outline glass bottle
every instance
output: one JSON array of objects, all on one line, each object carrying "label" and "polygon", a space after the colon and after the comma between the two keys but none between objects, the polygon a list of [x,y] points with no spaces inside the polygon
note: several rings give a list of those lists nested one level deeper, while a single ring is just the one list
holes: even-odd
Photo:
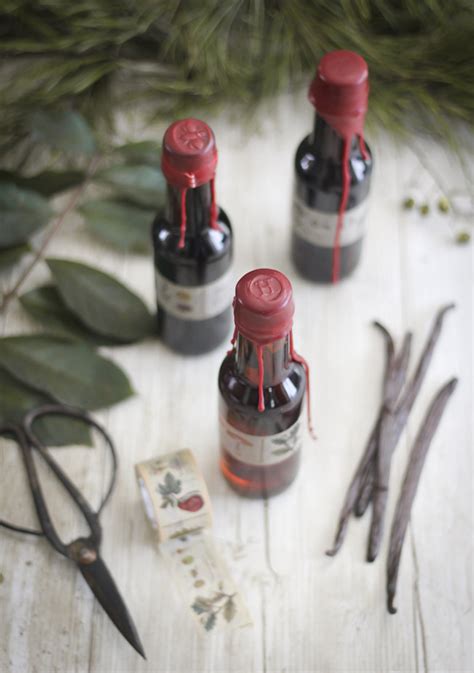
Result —
[{"label": "glass bottle", "polygon": [[176,122],[167,129],[163,139],[162,169],[167,182],[167,198],[165,211],[157,216],[152,228],[159,332],[164,342],[176,351],[185,354],[198,354],[210,351],[227,338],[231,325],[232,276],[231,269],[233,249],[232,230],[229,218],[223,210],[216,205],[214,184],[217,155],[214,134],[208,125],[198,119],[185,119]]},{"label": "glass bottle", "polygon": [[300,274],[310,280],[323,283],[335,282],[350,275],[359,263],[363,241],[372,167],[371,151],[364,142],[363,130],[368,98],[368,69],[365,60],[356,53],[348,51],[335,51],[325,55],[321,60],[309,91],[309,98],[316,110],[313,132],[303,139],[297,150],[295,160],[295,178],[292,217],[292,258]]},{"label": "glass bottle", "polygon": [[[266,497],[281,492],[289,486],[298,472],[303,436],[301,413],[308,380],[308,368],[306,362],[294,351],[292,337],[294,307],[291,284],[284,274],[272,269],[258,269],[245,274],[237,284],[234,302],[235,329],[232,349],[223,360],[218,377],[221,471],[233,489],[242,495],[250,497]],[[309,390],[307,398],[309,407]]]}]

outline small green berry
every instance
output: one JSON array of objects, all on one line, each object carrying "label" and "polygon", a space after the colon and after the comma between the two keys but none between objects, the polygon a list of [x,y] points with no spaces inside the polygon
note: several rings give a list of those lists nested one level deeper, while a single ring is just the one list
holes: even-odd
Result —
[{"label": "small green berry", "polygon": [[448,199],[445,197],[441,197],[438,201],[438,208],[440,212],[445,213],[449,212],[450,207]]},{"label": "small green berry", "polygon": [[429,205],[425,203],[420,206],[420,209],[419,209],[422,216],[426,216],[429,212],[430,210]]},{"label": "small green berry", "polygon": [[471,237],[470,233],[466,231],[460,231],[456,236],[456,241],[457,243],[462,245],[467,243],[470,241]]},{"label": "small green berry", "polygon": [[415,204],[415,202],[413,198],[411,197],[407,197],[409,198],[404,199],[403,204],[403,208],[409,210],[413,208]]}]

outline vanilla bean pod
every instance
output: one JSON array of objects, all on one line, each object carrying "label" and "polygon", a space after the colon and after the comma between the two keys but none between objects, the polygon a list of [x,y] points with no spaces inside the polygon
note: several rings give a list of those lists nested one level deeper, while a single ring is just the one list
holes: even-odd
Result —
[{"label": "vanilla bean pod", "polygon": [[390,474],[391,458],[406,424],[408,417],[423,381],[432,358],[433,352],[440,335],[444,317],[447,311],[455,307],[453,303],[441,308],[438,312],[432,329],[421,356],[416,370],[401,397],[395,409],[387,409],[382,419],[376,466],[376,477],[372,495],[372,518],[368,546],[367,559],[370,563],[376,558],[382,540]]},{"label": "vanilla bean pod", "polygon": [[[339,518],[338,525],[332,549],[326,551],[327,556],[334,556],[340,548],[343,542],[345,535],[349,518],[359,493],[361,480],[376,453],[378,439],[380,428],[380,421],[383,409],[383,404],[368,440],[363,454],[348,489]],[[373,324],[381,331],[385,341],[385,367],[383,389],[383,397],[386,398],[391,389],[390,381],[392,377],[392,373],[395,351],[393,338],[387,329],[380,323],[375,321]]]},{"label": "vanilla bean pod", "polygon": [[[380,440],[380,432],[383,418],[388,409],[393,408],[400,394],[406,379],[411,351],[412,333],[406,332],[399,354],[393,363],[392,385],[388,393],[384,398],[382,407],[379,416],[379,433],[377,437],[378,443]],[[354,514],[358,517],[363,516],[372,498],[373,489],[376,471],[377,452],[375,452],[371,461],[367,466],[364,474],[361,479],[361,484],[358,498],[353,509]]]},{"label": "vanilla bean pod", "polygon": [[411,451],[400,493],[397,503],[391,529],[387,566],[387,609],[391,614],[395,614],[397,610],[394,606],[394,602],[400,561],[404,540],[410,517],[411,508],[416,494],[419,481],[426,457],[433,437],[436,431],[448,401],[457,384],[457,379],[452,379],[441,388],[431,403],[419,431]]}]

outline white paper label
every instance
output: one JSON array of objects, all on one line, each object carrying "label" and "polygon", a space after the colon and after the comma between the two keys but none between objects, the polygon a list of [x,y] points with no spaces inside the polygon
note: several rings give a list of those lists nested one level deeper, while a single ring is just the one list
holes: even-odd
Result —
[{"label": "white paper label", "polygon": [[[294,231],[296,235],[314,245],[322,247],[334,247],[338,216],[337,213],[327,213],[308,207],[295,192],[293,199],[292,220]],[[365,223],[368,199],[364,199],[361,204],[345,212],[341,232],[340,245],[344,246],[352,244],[362,238],[365,232]]]},{"label": "white paper label", "polygon": [[155,275],[156,295],[159,306],[175,317],[187,320],[202,320],[215,317],[231,306],[233,294],[233,277],[232,270],[230,269],[218,279],[208,284],[197,286],[185,286],[174,283],[166,278],[156,270]]},{"label": "white paper label", "polygon": [[221,447],[229,454],[238,460],[248,464],[261,466],[272,465],[282,462],[301,449],[302,442],[301,431],[301,419],[297,420],[291,427],[282,432],[272,435],[260,436],[248,434],[236,429],[221,417],[220,422],[220,435]]}]

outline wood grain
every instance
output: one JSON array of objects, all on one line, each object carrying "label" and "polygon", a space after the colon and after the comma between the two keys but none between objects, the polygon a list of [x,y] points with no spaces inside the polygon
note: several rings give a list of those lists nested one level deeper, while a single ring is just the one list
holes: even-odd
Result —
[{"label": "wood grain", "polygon": [[[381,137],[373,144],[376,166],[368,233],[362,264],[352,279],[335,287],[318,287],[295,277],[288,254],[292,159],[297,144],[312,122],[304,92],[261,110],[258,129],[249,130],[225,115],[211,121],[219,144],[218,198],[233,220],[236,238],[236,277],[256,266],[275,266],[292,277],[296,300],[295,348],[310,361],[317,443],[307,438],[301,474],[292,489],[266,503],[241,500],[230,491],[218,472],[216,375],[226,346],[209,355],[193,359],[176,356],[157,341],[105,350],[128,371],[138,396],[99,416],[117,442],[121,462],[117,489],[104,514],[103,554],[136,621],[149,661],[143,662],[118,635],[74,567],[40,540],[28,540],[0,530],[0,670],[13,673],[218,672],[314,673],[467,672],[472,669],[471,629],[472,557],[472,425],[472,247],[454,246],[446,217],[434,214],[427,219],[399,209],[411,174],[430,190],[430,178],[421,171],[414,151]],[[346,541],[336,559],[326,557],[343,495],[378,410],[383,369],[383,349],[370,321],[380,319],[399,339],[408,328],[414,330],[413,353],[416,360],[433,313],[440,304],[453,300],[459,306],[447,322],[426,381],[393,460],[387,517],[390,522],[406,462],[407,450],[434,390],[449,377],[457,374],[461,382],[436,436],[420,485],[402,558],[398,585],[399,611],[395,618],[386,614],[384,599],[386,544],[374,565],[364,563],[368,518],[351,522]],[[213,501],[217,542],[246,598],[255,625],[230,635],[202,638],[180,604],[166,568],[158,554],[138,497],[133,471],[135,462],[183,447],[192,447],[205,476]],[[118,275],[154,306],[153,271],[149,259],[119,255],[88,237],[72,215],[50,249],[51,254],[78,259]],[[14,513],[28,524],[33,520],[27,492],[12,477],[19,469],[2,443],[0,457],[0,513],[15,499]],[[99,488],[105,477],[104,461],[65,450],[56,453],[80,487],[90,494]],[[433,143],[418,141],[448,187],[456,184],[460,169]],[[0,326],[3,334],[30,331],[35,326],[15,303]],[[162,128],[142,132],[139,115],[119,120],[124,137],[161,136]],[[62,494],[54,492],[53,504],[64,526],[72,525],[70,514],[62,506]],[[47,278],[45,267],[37,269],[28,288]]]}]

